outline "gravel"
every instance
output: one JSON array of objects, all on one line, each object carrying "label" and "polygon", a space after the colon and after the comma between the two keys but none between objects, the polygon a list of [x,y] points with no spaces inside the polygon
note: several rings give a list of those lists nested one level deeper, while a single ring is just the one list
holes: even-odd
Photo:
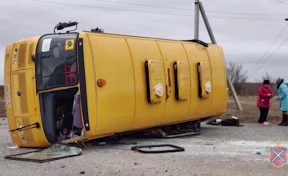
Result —
[{"label": "gravel", "polygon": [[261,126],[257,124],[246,124],[242,127],[207,126],[203,123],[201,131],[202,135],[173,139],[124,139],[125,142],[136,142],[140,145],[163,144],[171,144],[184,147],[186,151],[182,152],[161,154],[143,154],[131,151],[130,149],[132,145],[112,145],[96,146],[89,143],[83,151],[83,155],[75,157],[39,164],[20,161],[5,160],[4,156],[17,153],[30,151],[32,149],[7,149],[12,145],[9,133],[7,131],[7,126],[0,126],[0,175],[28,176],[73,176],[77,175],[94,176],[98,175],[109,176],[117,175],[122,176],[186,176],[243,176],[258,176],[263,175],[267,176],[272,175],[287,176],[288,170],[288,166],[287,162],[282,168],[277,168],[269,162],[270,153],[269,148],[280,144],[283,147],[288,147],[288,127],[279,127],[275,125],[267,126]]}]

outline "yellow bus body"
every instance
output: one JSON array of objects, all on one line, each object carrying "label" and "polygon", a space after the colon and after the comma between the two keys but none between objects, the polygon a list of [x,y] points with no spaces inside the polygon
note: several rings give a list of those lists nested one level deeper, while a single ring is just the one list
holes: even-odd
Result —
[{"label": "yellow bus body", "polygon": [[[227,94],[226,71],[223,51],[220,46],[211,44],[207,47],[191,41],[182,41],[109,34],[86,32],[80,32],[78,37],[83,39],[84,71],[86,80],[87,104],[89,124],[83,124],[90,127],[86,131],[85,141],[119,133],[154,127],[199,120],[223,114],[226,110]],[[46,147],[52,144],[46,138],[43,127],[38,96],[40,92],[36,92],[35,73],[35,64],[31,59],[31,55],[36,55],[36,49],[40,36],[29,39],[18,41],[7,46],[5,56],[5,99],[7,116],[10,130],[11,130],[38,122],[41,128],[32,128],[28,130],[18,130],[10,132],[14,145],[21,147]],[[163,96],[155,93],[155,87],[161,83],[163,87]],[[107,84],[101,87],[97,84],[101,80],[105,80]],[[63,89],[68,87],[61,87],[41,92]],[[145,78],[145,64],[149,71]],[[174,66],[177,66],[177,76],[175,77]],[[176,84],[179,89],[175,98]],[[199,87],[201,87],[201,97],[199,97]],[[147,98],[147,91],[151,92]],[[151,102],[146,101],[150,98]],[[147,78],[149,83],[147,86]]]}]

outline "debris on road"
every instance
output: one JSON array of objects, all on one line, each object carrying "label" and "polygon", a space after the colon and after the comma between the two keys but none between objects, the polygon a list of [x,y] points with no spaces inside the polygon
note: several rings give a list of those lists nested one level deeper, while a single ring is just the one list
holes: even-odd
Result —
[{"label": "debris on road", "polygon": [[16,146],[12,146],[8,147],[8,149],[18,149],[20,147]]},{"label": "debris on road", "polygon": [[221,119],[216,119],[208,121],[206,124],[210,125],[214,125],[229,126],[243,126],[243,124],[241,124],[239,119],[237,117],[233,116],[231,118]]},{"label": "debris on road", "polygon": [[65,158],[76,156],[78,156],[82,154],[82,149],[77,147],[70,146],[61,144],[54,144],[48,148],[30,152],[13,155],[5,156],[4,160],[5,159],[15,160],[22,161],[27,161],[41,163],[52,161]]},{"label": "debris on road", "polygon": [[96,140],[89,142],[93,145],[101,145],[99,146],[108,145],[137,145],[137,142],[123,142],[122,143],[121,138],[118,138],[115,136],[111,137],[99,139],[96,139]]},{"label": "debris on road", "polygon": [[206,143],[208,144],[204,144],[207,145],[212,145],[214,144]]},{"label": "debris on road", "polygon": [[86,173],[83,171],[80,172],[81,176],[82,175]]},{"label": "debris on road", "polygon": [[[169,144],[162,144],[158,145],[151,145],[139,146],[135,146],[130,149],[134,151],[136,152],[145,153],[163,153],[176,152],[180,152],[185,151],[185,149],[181,147]],[[150,150],[153,148],[164,148],[164,150]],[[147,150],[142,150],[146,148],[147,148],[149,149]],[[166,149],[168,148],[173,148],[171,149]]]}]

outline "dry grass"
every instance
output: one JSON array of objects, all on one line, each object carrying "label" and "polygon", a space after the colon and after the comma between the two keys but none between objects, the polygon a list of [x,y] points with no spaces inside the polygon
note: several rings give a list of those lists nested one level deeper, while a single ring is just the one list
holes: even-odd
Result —
[{"label": "dry grass", "polygon": [[1,86],[0,84],[0,117],[2,117],[6,116],[5,111],[5,105],[4,102],[5,104],[4,99],[4,86]]},{"label": "dry grass", "polygon": [[5,104],[4,99],[0,97],[0,117],[5,117],[6,116],[5,111]]},{"label": "dry grass", "polygon": [[[256,105],[257,97],[255,96],[249,96],[245,97],[239,97],[239,99],[242,105],[243,109],[242,113],[238,111],[236,104],[235,104],[233,99],[228,100],[228,104],[227,113],[222,116],[225,117],[230,116],[232,115],[239,118],[242,121],[240,122],[249,123],[257,123],[259,116],[259,110],[257,106]],[[279,123],[281,119],[281,113],[279,110],[279,103],[278,101],[273,99],[272,101],[271,99],[271,105],[270,110],[268,116],[268,121],[272,123]]]},{"label": "dry grass", "polygon": [[0,85],[0,97],[3,97],[4,95],[4,86]]}]

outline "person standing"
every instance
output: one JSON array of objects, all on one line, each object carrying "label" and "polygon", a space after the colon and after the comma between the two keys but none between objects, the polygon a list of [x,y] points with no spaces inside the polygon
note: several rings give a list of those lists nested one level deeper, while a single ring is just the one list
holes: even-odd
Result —
[{"label": "person standing", "polygon": [[266,126],[270,124],[267,122],[267,118],[270,107],[270,99],[274,96],[273,93],[273,92],[270,86],[270,81],[268,80],[264,80],[262,84],[260,86],[258,90],[258,96],[257,105],[259,108],[260,112],[260,116],[258,122]]},{"label": "person standing", "polygon": [[277,125],[282,126],[288,126],[288,117],[287,113],[288,109],[288,90],[287,86],[284,82],[284,79],[282,78],[278,78],[276,82],[278,91],[278,97],[275,99],[278,99],[280,103],[280,110],[282,113],[282,122],[279,124]]}]

